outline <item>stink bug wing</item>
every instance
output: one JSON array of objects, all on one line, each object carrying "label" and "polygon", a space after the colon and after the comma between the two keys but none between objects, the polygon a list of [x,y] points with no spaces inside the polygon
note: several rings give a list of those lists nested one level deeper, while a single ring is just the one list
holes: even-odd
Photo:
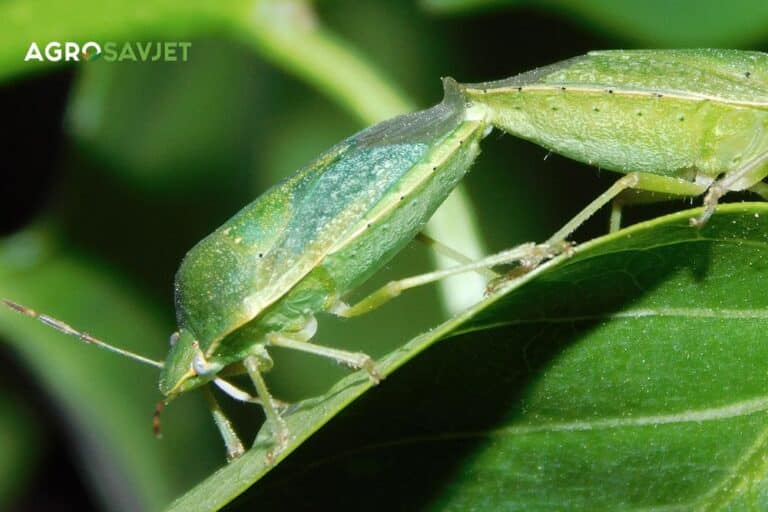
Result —
[{"label": "stink bug wing", "polygon": [[243,298],[253,293],[253,283],[257,272],[267,273],[272,270],[263,266],[263,259],[281,237],[292,215],[292,191],[305,176],[314,172],[336,158],[344,149],[344,145],[338,145],[327,152],[310,165],[282,182],[272,187],[241,210],[225,223],[193,247],[185,256],[175,277],[175,301],[178,327],[193,332],[204,352],[213,341],[220,338],[236,326],[251,318],[243,307]]},{"label": "stink bug wing", "polygon": [[685,50],[665,50],[601,51],[588,53],[585,58],[549,78],[556,81],[582,83],[586,80],[623,89],[654,92],[715,99],[716,101],[768,108],[768,55],[763,53],[734,50],[702,49]]},{"label": "stink bug wing", "polygon": [[197,245],[187,254],[177,275],[176,300],[180,328],[188,327],[195,333],[203,351],[210,353],[221,339],[255,317],[267,307],[277,301],[318,265],[331,248],[361,222],[367,212],[376,205],[392,186],[428,152],[429,148],[462,122],[463,100],[455,87],[439,105],[427,110],[397,117],[364,130],[343,141],[285,181],[269,190]]},{"label": "stink bug wing", "polygon": [[463,122],[463,101],[457,90],[451,89],[441,103],[430,109],[397,117],[362,131],[346,140],[347,148],[338,158],[306,175],[297,183],[292,193],[291,209],[292,215],[280,239],[265,258],[264,264],[255,277],[253,294],[247,299],[254,315],[280,298],[318,265],[337,243],[346,239],[364,220],[366,214],[401,180],[404,175],[423,159],[430,149]]}]

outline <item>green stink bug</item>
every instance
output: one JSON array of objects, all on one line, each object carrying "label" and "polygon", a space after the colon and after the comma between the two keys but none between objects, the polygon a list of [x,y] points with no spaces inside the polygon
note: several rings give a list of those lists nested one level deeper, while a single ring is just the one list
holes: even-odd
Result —
[{"label": "green stink bug", "polygon": [[[748,189],[766,198],[768,191],[762,180],[768,173],[768,54],[748,51],[702,49],[698,50],[659,50],[597,51],[537,69],[500,81],[463,85],[463,91],[471,101],[488,106],[491,123],[504,131],[539,144],[552,151],[576,160],[627,175],[553,236],[553,240],[563,240],[592,213],[627,189],[674,196],[692,196],[706,192],[704,213],[691,224],[701,225],[711,216],[720,197],[727,192]],[[620,221],[620,205],[640,198],[625,194],[615,202],[611,225],[616,230]]]},{"label": "green stink bug", "polygon": [[[165,403],[190,390],[203,386],[231,459],[243,452],[243,446],[206,385],[212,383],[237,400],[261,403],[280,450],[290,436],[279,413],[279,405],[269,393],[261,374],[272,366],[267,347],[278,346],[328,357],[352,368],[366,370],[375,381],[379,378],[372,360],[366,354],[349,352],[308,343],[316,331],[315,314],[323,311],[349,317],[372,309],[370,300],[349,308],[340,300],[369,277],[414,238],[467,171],[479,152],[479,140],[488,133],[484,107],[467,108],[455,80],[445,79],[445,99],[435,107],[380,123],[344,140],[291,177],[267,191],[189,251],[176,274],[175,291],[178,331],[171,336],[171,347],[164,364],[117,349],[66,324],[9,301],[6,305],[65,333],[161,368],[160,387]],[[223,379],[237,373],[248,373],[259,396],[254,397]]]}]

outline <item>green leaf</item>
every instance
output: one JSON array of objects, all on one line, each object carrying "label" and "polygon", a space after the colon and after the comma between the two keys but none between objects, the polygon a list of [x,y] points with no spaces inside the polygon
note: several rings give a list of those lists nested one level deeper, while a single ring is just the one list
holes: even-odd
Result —
[{"label": "green leaf", "polygon": [[610,33],[616,37],[634,41],[641,45],[666,47],[733,47],[753,44],[763,40],[768,32],[768,3],[761,0],[736,0],[727,4],[717,0],[678,0],[674,1],[656,0],[624,1],[619,4],[610,0],[587,0],[576,2],[567,0],[421,0],[428,9],[441,12],[463,11],[513,6],[529,6],[581,21],[588,25]]},{"label": "green leaf", "polygon": [[[323,396],[296,404],[285,417],[293,435],[289,448],[278,457],[282,460],[336,415],[340,416],[247,495],[262,507],[298,508],[311,502],[316,509],[366,502],[376,509],[465,510],[615,510],[619,509],[710,510],[765,509],[768,492],[768,348],[764,334],[768,325],[768,204],[743,203],[723,206],[701,231],[688,226],[694,209],[646,222],[578,246],[572,255],[560,257],[500,289],[473,308],[409,342],[379,361],[380,370],[390,377],[375,389],[363,374],[349,375]],[[208,510],[220,508],[276,467],[266,463],[269,444],[263,437],[250,452],[218,471],[176,501],[169,510]]]}]

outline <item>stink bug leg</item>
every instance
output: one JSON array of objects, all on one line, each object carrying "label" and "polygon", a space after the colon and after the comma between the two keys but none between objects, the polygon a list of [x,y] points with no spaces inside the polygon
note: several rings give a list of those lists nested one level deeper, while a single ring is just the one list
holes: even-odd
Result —
[{"label": "stink bug leg", "polygon": [[242,443],[229,420],[226,416],[221,407],[208,386],[203,386],[203,392],[212,414],[215,423],[220,433],[225,444],[227,455],[227,460],[231,461],[242,455],[245,450]]},{"label": "stink bug leg", "polygon": [[526,243],[470,263],[389,282],[352,306],[340,302],[330,311],[338,316],[347,318],[361,315],[376,309],[397,296],[406,290],[438,281],[462,273],[486,270],[496,266],[519,263],[529,269],[534,268],[543,262],[565,251],[569,244],[560,242],[542,244]]},{"label": "stink bug leg", "polygon": [[376,371],[374,362],[372,358],[366,354],[361,352],[351,352],[313,344],[306,341],[298,340],[288,336],[277,333],[272,333],[267,336],[269,345],[273,346],[286,348],[309,353],[329,358],[334,360],[354,370],[364,369],[374,383],[379,383],[382,379],[381,375]]},{"label": "stink bug leg", "polygon": [[701,185],[681,179],[644,173],[630,173],[619,179],[608,189],[590,203],[547,240],[547,244],[556,244],[564,241],[580,226],[599,210],[627,190],[632,189],[681,196],[688,196],[701,194],[706,190],[706,186]]},{"label": "stink bug leg", "polygon": [[262,375],[262,367],[264,364],[266,350],[264,354],[256,353],[245,358],[243,363],[253,383],[262,402],[262,406],[273,434],[277,453],[282,452],[287,446],[289,439],[289,433],[288,428],[278,411],[278,405],[269,392]]},{"label": "stink bug leg", "polygon": [[[748,188],[760,183],[762,179],[768,176],[768,151],[755,158],[742,167],[729,172],[722,178],[714,183],[710,186],[704,199],[704,204],[705,210],[700,216],[691,220],[691,224],[695,226],[702,226],[711,216],[714,212],[720,198],[730,190],[739,190],[743,188]],[[743,182],[747,182],[745,187]],[[759,186],[755,190],[760,190]]]}]

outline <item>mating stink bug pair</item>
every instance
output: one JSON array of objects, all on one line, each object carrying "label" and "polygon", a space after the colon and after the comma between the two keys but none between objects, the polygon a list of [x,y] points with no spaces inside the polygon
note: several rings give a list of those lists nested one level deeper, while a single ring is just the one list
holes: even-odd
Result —
[{"label": "mating stink bug pair", "polygon": [[[287,444],[290,435],[262,376],[272,366],[268,347],[284,347],[330,358],[379,380],[374,361],[366,355],[311,344],[318,312],[350,317],[370,311],[405,290],[458,273],[514,263],[530,268],[562,251],[567,237],[601,207],[613,200],[612,229],[619,227],[621,204],[646,199],[649,193],[666,196],[693,196],[705,193],[704,212],[691,223],[702,226],[713,213],[719,198],[728,191],[749,189],[766,198],[768,190],[762,180],[768,173],[768,55],[754,52],[715,50],[598,51],[495,82],[465,85],[444,79],[445,97],[438,106],[383,122],[346,139],[283,182],[271,188],[194,247],[185,257],[176,276],[175,290],[178,331],[171,336],[171,349],[164,364],[119,349],[7,299],[4,304],[70,335],[161,368],[160,385],[165,404],[184,392],[201,387],[206,394],[231,460],[245,449],[209,389],[211,383],[237,400],[259,403],[264,409],[278,451]],[[433,213],[463,177],[479,153],[479,143],[494,127],[537,143],[556,153],[625,175],[543,244],[526,244],[472,263],[392,282],[353,306],[343,303],[344,297],[368,279],[419,233]],[[225,377],[247,372],[256,390],[256,397],[228,382]]]}]

